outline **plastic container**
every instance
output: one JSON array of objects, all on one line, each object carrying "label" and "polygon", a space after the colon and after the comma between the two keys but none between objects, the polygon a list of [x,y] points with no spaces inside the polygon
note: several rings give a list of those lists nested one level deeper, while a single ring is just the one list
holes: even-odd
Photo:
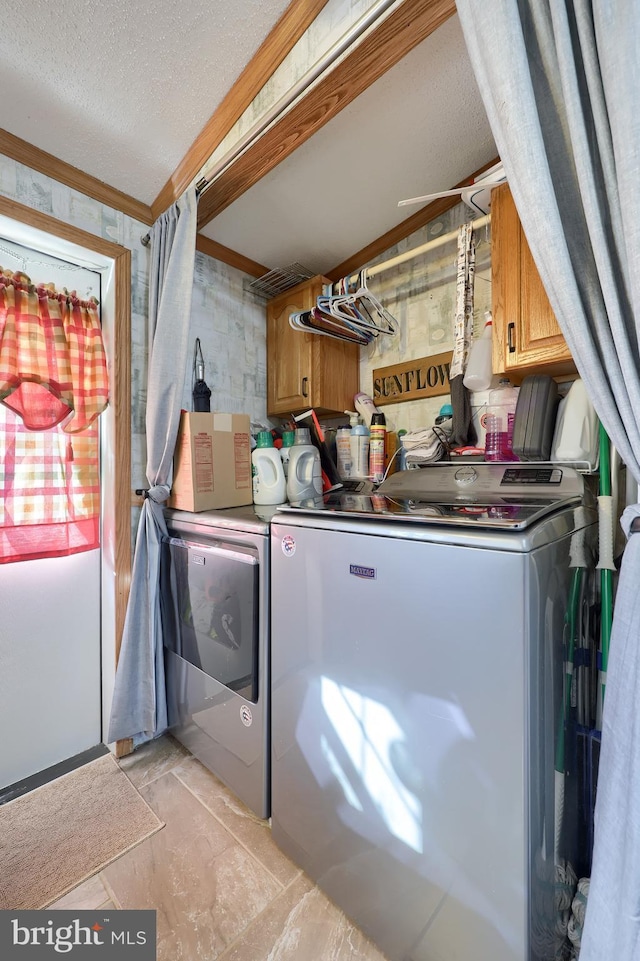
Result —
[{"label": "plastic container", "polygon": [[599,424],[597,416],[588,396],[583,381],[578,378],[573,383],[566,397],[559,405],[551,454],[551,461],[555,462],[576,464],[590,472],[597,470],[599,445]]},{"label": "plastic container", "polygon": [[489,401],[485,421],[486,434],[484,459],[491,462],[500,461],[514,461],[518,459],[513,452],[513,429],[518,396],[518,388],[512,386],[508,379],[502,379],[498,387],[489,392]]},{"label": "plastic container", "polygon": [[523,461],[536,461],[549,462],[558,404],[558,389],[555,380],[547,375],[531,375],[524,378],[520,387],[514,423],[512,448],[515,454]]},{"label": "plastic container", "polygon": [[352,464],[351,455],[351,446],[350,442],[351,436],[351,427],[344,427],[338,429],[336,433],[336,443],[337,465],[338,471],[342,480],[348,479],[351,475],[351,468]]},{"label": "plastic container", "polygon": [[397,435],[400,451],[398,456],[399,462],[398,466],[399,470],[403,470],[407,469],[406,460],[406,452],[403,441],[404,436],[407,434],[407,430],[403,428],[398,430]]},{"label": "plastic container", "polygon": [[372,420],[372,416],[379,412],[371,397],[363,392],[358,392],[354,397],[354,404],[357,410],[367,428],[370,426]]},{"label": "plastic container", "polygon": [[465,374],[463,380],[463,385],[472,392],[486,390],[490,387],[492,378],[492,319],[490,311],[485,311],[486,321],[482,332],[478,338],[472,342]]},{"label": "plastic container", "polygon": [[285,483],[288,476],[288,472],[290,451],[295,439],[295,431],[284,431],[282,435],[282,445],[280,448],[280,454],[282,462],[285,479]]},{"label": "plastic container", "polygon": [[435,425],[440,425],[453,418],[453,408],[451,404],[448,403],[441,406],[438,416],[435,419]]},{"label": "plastic container", "polygon": [[383,413],[377,412],[372,415],[370,430],[369,451],[369,474],[373,483],[379,483],[383,480],[385,471],[385,450],[386,428],[386,419]]},{"label": "plastic container", "polygon": [[298,428],[295,432],[295,439],[289,455],[289,467],[286,488],[288,500],[292,502],[316,498],[322,495],[323,485],[319,450],[311,442],[309,428]]},{"label": "plastic container", "polygon": [[365,425],[357,424],[352,428],[350,441],[351,445],[352,469],[351,477],[362,479],[368,477],[369,465],[369,430]]},{"label": "plastic container", "polygon": [[284,503],[286,499],[286,488],[283,465],[280,453],[274,446],[272,434],[266,430],[258,433],[256,441],[257,445],[251,454],[252,470],[253,502],[258,505],[274,505]]}]

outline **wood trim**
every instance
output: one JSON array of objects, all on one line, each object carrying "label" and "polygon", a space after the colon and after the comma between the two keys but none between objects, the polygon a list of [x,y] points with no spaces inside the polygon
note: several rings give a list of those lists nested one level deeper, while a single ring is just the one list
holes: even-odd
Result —
[{"label": "wood trim", "polygon": [[248,149],[200,195],[198,207],[198,228],[201,228],[285,159],[296,149],[455,13],[455,0],[407,0],[370,33],[303,97],[252,146]]},{"label": "wood trim", "polygon": [[92,176],[0,128],[0,153],[82,193],[145,224],[152,224],[154,220],[149,206],[112,187]]},{"label": "wood trim", "polygon": [[129,496],[131,481],[131,328],[130,324],[131,272],[131,253],[128,249],[12,200],[0,196],[0,214],[113,259],[115,272],[115,336],[118,347],[114,361],[113,393],[111,403],[115,411],[115,447],[117,454],[114,467],[115,539],[114,547],[116,663],[120,648],[131,577],[131,530]]},{"label": "wood trim", "polygon": [[115,465],[115,602],[116,666],[119,658],[131,580],[131,514],[128,503],[131,482],[131,250],[119,247],[121,252],[115,259],[115,342],[118,346],[114,360],[114,383],[116,412],[115,421],[115,449],[117,453]]},{"label": "wood trim", "polygon": [[[460,203],[460,198],[441,198],[430,203],[394,227],[326,273],[327,278],[333,282],[357,271],[377,257],[427,224],[441,216],[448,210]],[[454,186],[461,187],[470,184],[486,170],[498,162],[499,158],[495,158],[488,163],[484,165],[469,177]]]},{"label": "wood trim", "polygon": [[170,178],[151,205],[153,221],[180,196],[193,180],[234,125],[329,0],[292,0],[289,6],[220,104]]},{"label": "wood trim", "polygon": [[68,224],[42,212],[0,195],[0,214],[81,246],[85,247],[117,261],[123,254],[128,253],[127,249],[111,241],[106,240],[97,235]]},{"label": "wood trim", "polygon": [[269,271],[268,268],[217,242],[199,233],[196,236],[196,249],[201,252],[215,259],[255,277],[261,277]]},{"label": "wood trim", "polygon": [[[0,128],[0,153],[75,189],[84,194],[145,224],[151,225],[155,220],[149,207],[39,149]],[[237,252],[199,234],[196,239],[196,248],[211,257],[256,277],[263,276],[269,269]],[[101,238],[87,232],[84,240],[75,242],[89,247],[88,238],[92,239],[91,248],[97,251],[96,241]],[[35,211],[16,203],[17,212],[13,219],[21,219],[19,209]],[[73,233],[64,239],[73,240],[75,228],[70,228]],[[98,251],[110,256],[115,256],[107,251]],[[40,229],[49,230],[45,223]]]}]

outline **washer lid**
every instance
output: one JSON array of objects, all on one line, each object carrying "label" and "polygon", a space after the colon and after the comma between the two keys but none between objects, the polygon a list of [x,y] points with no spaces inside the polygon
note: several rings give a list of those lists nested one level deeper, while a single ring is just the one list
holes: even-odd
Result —
[{"label": "washer lid", "polygon": [[315,500],[295,502],[279,510],[327,511],[343,514],[381,517],[385,519],[474,526],[488,528],[522,530],[549,514],[565,507],[582,503],[585,496],[584,478],[575,469],[548,464],[509,465],[480,463],[470,464],[450,463],[403,471],[392,475],[373,492],[366,493],[334,490]]}]

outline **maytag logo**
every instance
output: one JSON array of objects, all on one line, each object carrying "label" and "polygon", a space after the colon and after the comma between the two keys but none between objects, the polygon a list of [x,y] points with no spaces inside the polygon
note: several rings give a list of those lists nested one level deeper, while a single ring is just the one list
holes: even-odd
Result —
[{"label": "maytag logo", "polygon": [[376,579],[376,570],[377,569],[354,564],[350,564],[350,574],[359,577],[367,579]]},{"label": "maytag logo", "polygon": [[78,957],[87,958],[89,948],[92,954],[98,951],[103,961],[130,959],[138,961],[156,961],[156,912],[148,910],[119,910],[109,914],[96,911],[66,911],[52,910],[30,911],[6,911],[0,911],[0,958],[23,958],[28,960],[71,954],[76,948]]}]

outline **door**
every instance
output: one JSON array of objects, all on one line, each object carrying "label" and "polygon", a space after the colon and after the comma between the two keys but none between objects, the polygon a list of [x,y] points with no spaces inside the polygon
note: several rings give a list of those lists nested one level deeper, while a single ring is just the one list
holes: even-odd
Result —
[{"label": "door", "polygon": [[[69,555],[0,563],[0,727],[5,733],[0,759],[0,790],[101,743],[101,552],[99,548]],[[3,240],[3,267],[27,273],[33,282],[55,283],[57,289],[75,289],[81,299],[93,296],[100,300],[100,274]],[[0,443],[4,468],[8,462],[6,435]],[[18,417],[8,410],[6,420]],[[0,483],[3,509],[6,503]]]},{"label": "door", "polygon": [[561,332],[525,237],[509,187],[505,184],[495,188],[492,194],[492,294],[494,325],[493,330],[494,342],[493,365],[494,371],[508,373],[517,383],[529,372],[557,374],[576,372],[568,347]]},{"label": "door", "polygon": [[255,703],[258,697],[258,563],[257,552],[222,545],[214,546],[188,542],[176,537],[163,538],[161,550],[161,606],[164,643],[167,648],[196,668]]}]

